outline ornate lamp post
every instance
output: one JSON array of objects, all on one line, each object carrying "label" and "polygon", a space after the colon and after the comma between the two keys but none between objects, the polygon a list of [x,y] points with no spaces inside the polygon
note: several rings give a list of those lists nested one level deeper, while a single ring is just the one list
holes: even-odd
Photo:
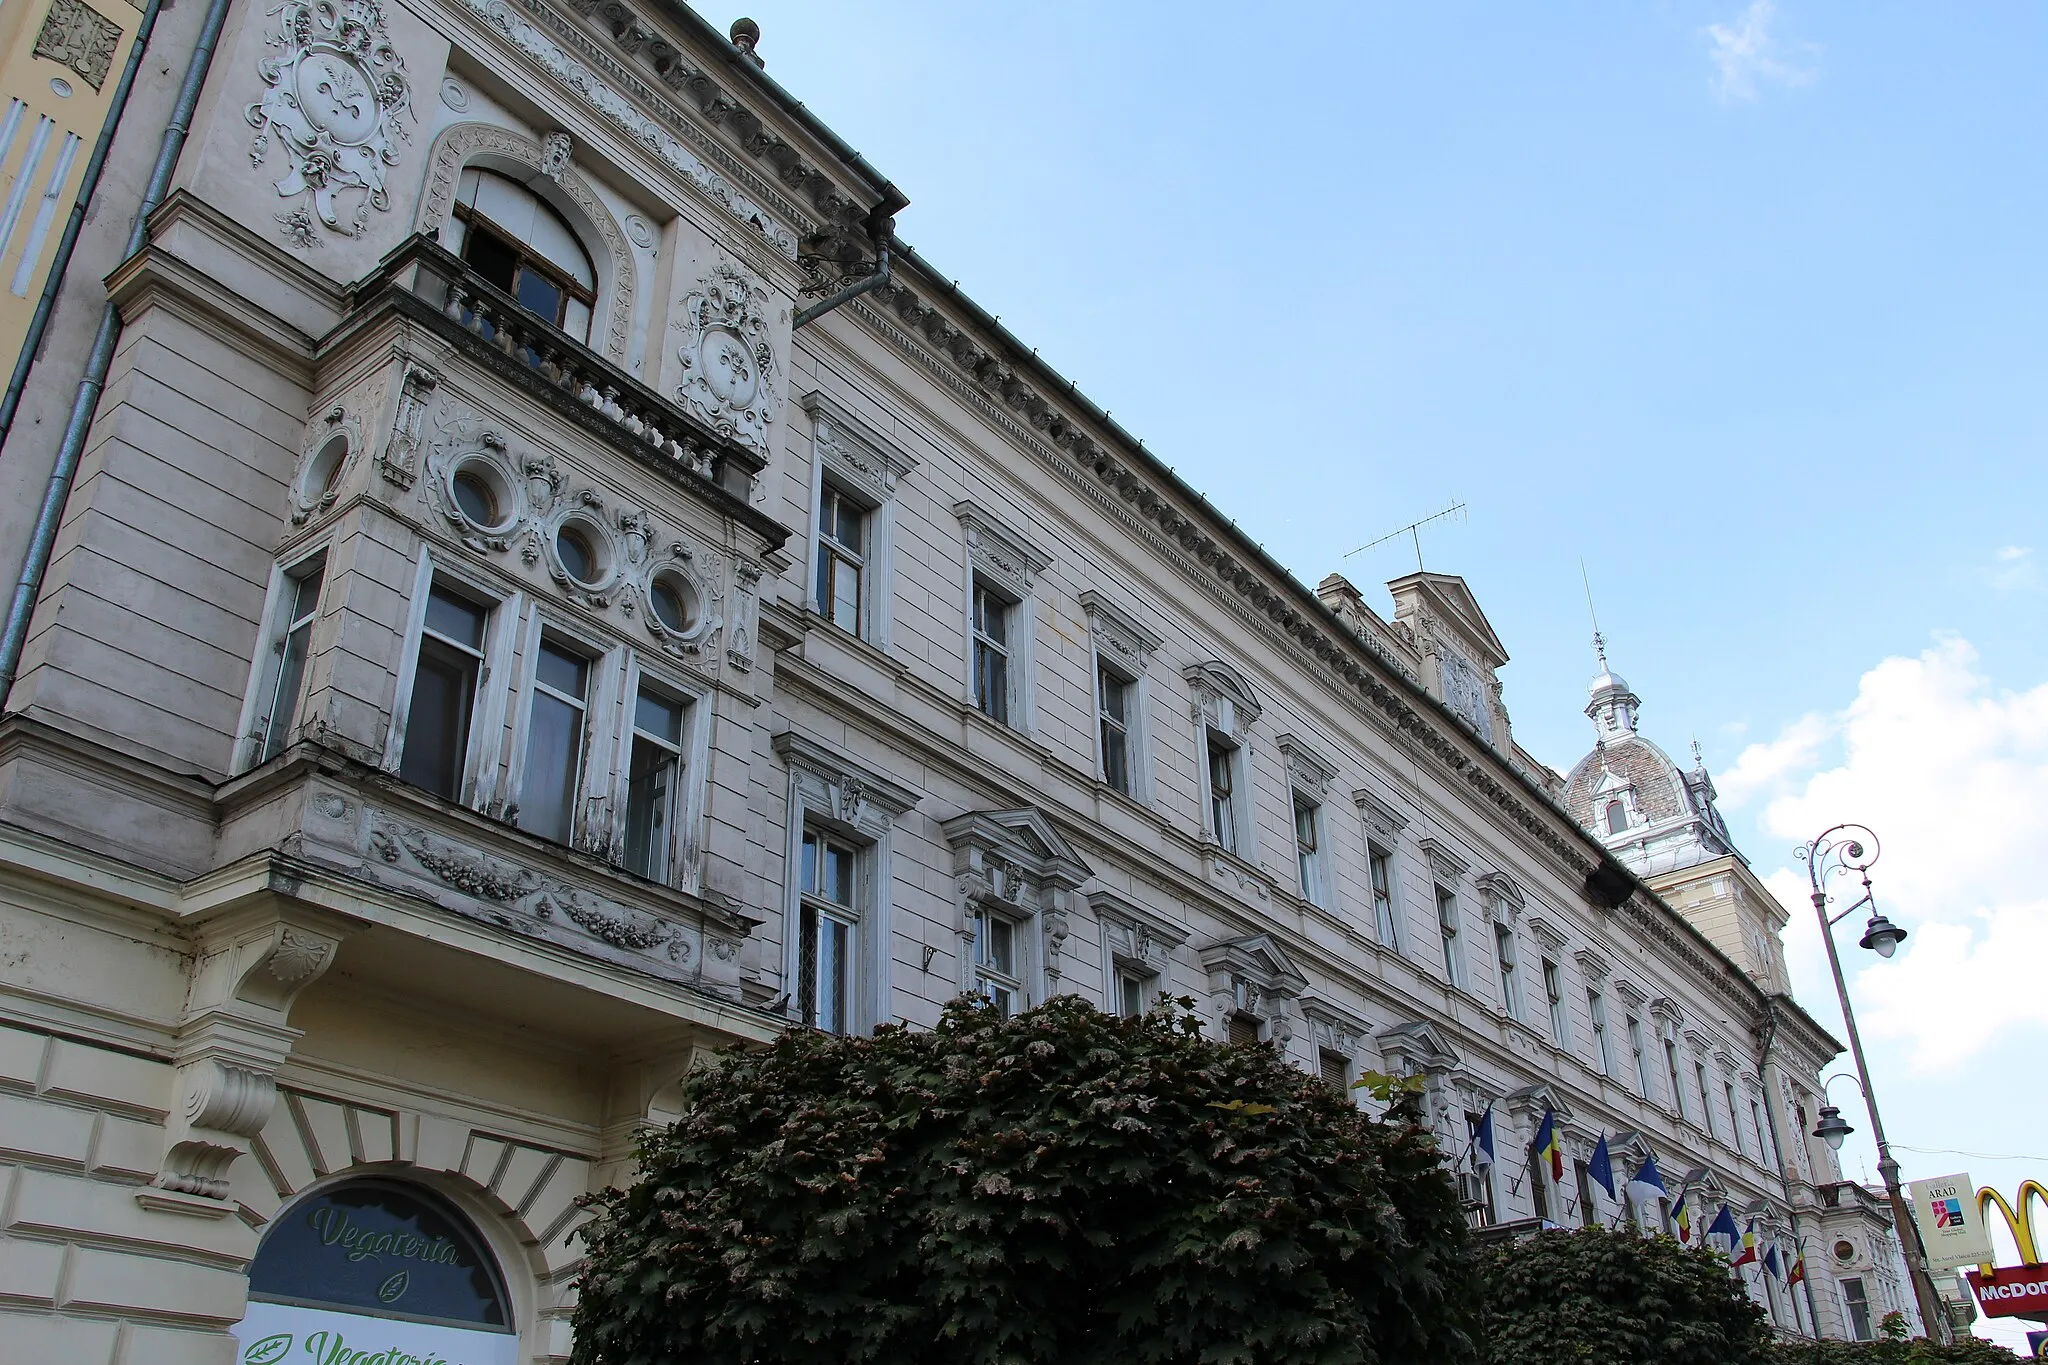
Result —
[{"label": "ornate lamp post", "polygon": [[[1889,959],[1908,934],[1876,910],[1868,872],[1882,851],[1875,834],[1863,825],[1843,824],[1832,827],[1796,852],[1809,868],[1811,898],[1820,923],[1860,1085],[1866,1103],[1879,1156],[1878,1168],[1889,1198],[1924,1330],[1935,1340],[1945,1342],[1951,1339],[1946,1313],[1927,1270],[1924,1248],[1900,1184],[1900,1167],[1892,1156],[1884,1131],[1833,934],[1835,924],[1866,905],[1871,913],[1859,945]],[[1824,885],[1829,876],[1846,871],[1860,879],[1863,894],[1846,909],[1831,917]],[[1837,1151],[1852,1129],[1834,1105],[1823,1105],[1813,1134]]]}]

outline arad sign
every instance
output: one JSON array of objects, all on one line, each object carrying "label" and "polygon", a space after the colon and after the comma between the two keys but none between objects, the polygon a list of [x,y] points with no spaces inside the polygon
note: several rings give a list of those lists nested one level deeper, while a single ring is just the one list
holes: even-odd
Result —
[{"label": "arad sign", "polygon": [[240,1346],[236,1365],[518,1365],[518,1339],[512,1333],[483,1331],[289,1305],[252,1301],[242,1322],[234,1330]]},{"label": "arad sign", "polygon": [[1987,1274],[1976,1269],[1966,1272],[1986,1316],[2048,1317],[2048,1265],[2031,1264],[2017,1267],[2000,1267]]}]

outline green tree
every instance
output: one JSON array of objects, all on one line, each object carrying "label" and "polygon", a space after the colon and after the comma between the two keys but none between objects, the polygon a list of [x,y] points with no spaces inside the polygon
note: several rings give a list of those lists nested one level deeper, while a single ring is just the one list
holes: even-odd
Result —
[{"label": "green tree", "polygon": [[1909,1341],[1903,1339],[1866,1342],[1790,1342],[1778,1344],[1771,1357],[1771,1365],[2016,1365],[2022,1358],[2005,1348],[1973,1335],[1962,1335],[1955,1343],[1944,1345],[1922,1338]]},{"label": "green tree", "polygon": [[1731,1275],[1726,1261],[1709,1250],[1684,1247],[1669,1237],[1647,1237],[1595,1227],[1571,1231],[1553,1230],[1483,1248],[1477,1258],[1484,1302],[1478,1333],[1485,1365],[1555,1365],[1586,1360],[1604,1365],[1772,1365],[1765,1315]]},{"label": "green tree", "polygon": [[1404,1095],[1381,1123],[1262,1046],[1228,1047],[1206,1040],[1187,1014],[1124,1021],[1063,997],[1010,1021],[964,1001],[948,1008],[935,1031],[882,1028],[871,1038],[836,1038],[798,1029],[762,1051],[727,1056],[689,1081],[687,1117],[644,1142],[640,1181],[596,1196],[575,1327],[578,1365],[957,1365],[1320,1365],[1470,1361],[1464,1221],[1435,1144]]}]

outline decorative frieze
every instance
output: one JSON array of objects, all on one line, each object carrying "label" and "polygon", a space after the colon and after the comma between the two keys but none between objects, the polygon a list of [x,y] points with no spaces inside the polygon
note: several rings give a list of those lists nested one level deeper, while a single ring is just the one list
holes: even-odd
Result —
[{"label": "decorative frieze", "polygon": [[103,87],[121,32],[120,26],[81,0],[53,0],[34,43],[33,56],[59,62],[70,69],[96,91]]}]

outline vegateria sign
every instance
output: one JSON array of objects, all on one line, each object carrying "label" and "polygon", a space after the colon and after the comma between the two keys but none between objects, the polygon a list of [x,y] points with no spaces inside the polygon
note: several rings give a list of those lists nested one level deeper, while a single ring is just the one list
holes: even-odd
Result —
[{"label": "vegateria sign", "polygon": [[234,1331],[240,1345],[237,1365],[517,1365],[518,1339],[511,1333],[482,1331],[251,1300],[246,1316]]},{"label": "vegateria sign", "polygon": [[2048,1317],[2048,1265],[2030,1264],[2026,1266],[1997,1268],[1987,1275],[1975,1269],[1966,1272],[1986,1316],[2018,1316],[2034,1318]]}]

